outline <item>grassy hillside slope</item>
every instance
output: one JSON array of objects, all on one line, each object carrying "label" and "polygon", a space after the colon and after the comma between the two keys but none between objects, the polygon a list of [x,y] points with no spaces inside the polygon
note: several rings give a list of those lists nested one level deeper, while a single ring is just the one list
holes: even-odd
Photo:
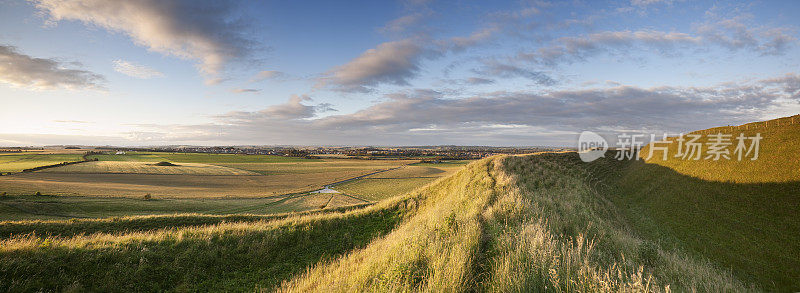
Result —
[{"label": "grassy hillside slope", "polygon": [[[404,200],[386,202],[359,210],[334,212],[317,215],[297,215],[275,220],[267,218],[228,219],[237,222],[229,223],[205,216],[159,217],[123,219],[118,223],[106,221],[76,223],[86,228],[86,235],[80,235],[58,223],[38,224],[48,230],[58,232],[60,236],[46,236],[38,233],[7,237],[0,241],[0,291],[17,292],[50,291],[131,291],[140,292],[163,291],[232,291],[241,292],[272,288],[276,285],[322,259],[330,258],[365,245],[373,239],[390,231],[410,213]],[[202,224],[198,226],[180,227],[192,222]],[[156,229],[138,231],[144,226]],[[17,224],[17,229],[32,228]],[[125,225],[132,229],[120,231]]]},{"label": "grassy hillside slope", "polygon": [[[588,164],[578,161],[575,165],[589,170],[596,189],[618,209],[636,233],[671,250],[682,251],[694,256],[711,260],[718,267],[731,272],[744,282],[756,284],[767,291],[800,291],[800,232],[800,217],[800,182],[739,183],[711,181],[685,175],[663,166],[636,161],[618,161],[608,157]],[[695,170],[703,167],[699,163]]]},{"label": "grassy hillside slope", "polygon": [[[711,181],[745,183],[780,182],[795,182],[800,181],[800,115],[766,121],[750,123],[737,126],[720,127],[696,131],[689,133],[703,135],[699,142],[703,143],[703,158],[696,160],[683,159],[675,156],[678,150],[677,142],[675,137],[668,139],[674,143],[669,144],[668,158],[664,162],[662,152],[654,151],[654,156],[646,162],[667,167],[681,174]],[[717,134],[730,135],[732,145],[728,148],[730,153],[730,160],[726,159],[714,160],[704,158],[708,152],[709,135]],[[759,155],[757,160],[750,160],[752,156],[743,157],[740,162],[734,152],[738,142],[737,138],[741,133],[746,137],[752,137],[758,134],[762,137],[759,144]],[[640,154],[644,159],[649,155],[651,145],[642,149]],[[746,146],[751,145],[748,139]],[[667,144],[659,144],[660,148]]]},{"label": "grassy hillside slope", "polygon": [[[574,152],[523,156],[501,156],[475,161],[454,174],[412,192],[365,208],[329,213],[266,218],[249,217],[223,222],[218,218],[131,218],[117,223],[105,220],[77,221],[75,230],[68,222],[46,223],[8,223],[5,231],[52,231],[52,236],[7,233],[0,242],[0,291],[70,290],[185,291],[203,290],[308,292],[313,291],[490,291],[494,292],[541,291],[679,291],[724,292],[798,290],[798,232],[796,182],[744,184],[709,181],[681,174],[663,166],[635,161],[619,162],[610,157],[583,164]],[[148,227],[127,230],[120,227]]]},{"label": "grassy hillside slope", "polygon": [[317,264],[303,275],[283,284],[281,291],[304,292],[318,290],[351,291],[541,291],[611,291],[628,290],[645,291],[688,290],[717,291],[745,290],[748,286],[706,261],[663,248],[659,244],[637,235],[629,227],[613,205],[598,194],[586,168],[563,164],[562,159],[577,160],[576,154],[548,154],[522,157],[496,157],[475,162],[445,180],[439,181],[419,192],[420,205],[416,214],[388,235],[373,242],[366,248],[352,252],[341,258]]}]

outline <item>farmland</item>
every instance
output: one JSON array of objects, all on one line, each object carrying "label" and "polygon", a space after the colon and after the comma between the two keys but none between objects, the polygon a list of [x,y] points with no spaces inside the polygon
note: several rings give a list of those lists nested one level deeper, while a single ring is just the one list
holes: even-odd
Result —
[{"label": "farmland", "polygon": [[[0,191],[13,195],[28,195],[38,192],[48,195],[61,195],[111,197],[140,197],[148,193],[161,198],[212,198],[235,197],[261,197],[306,192],[321,188],[325,185],[358,176],[392,168],[415,162],[411,160],[374,160],[289,158],[274,156],[252,156],[248,155],[128,153],[124,155],[96,155],[88,157],[100,161],[51,168],[40,171],[0,177]],[[156,166],[155,162],[166,161],[173,163],[177,166]]]},{"label": "farmland", "polygon": [[449,161],[436,164],[422,163],[418,163],[406,166],[393,170],[372,175],[352,181],[339,184],[335,186],[336,190],[368,200],[375,201],[400,195],[405,194],[430,183],[439,178],[445,177],[450,175],[465,165],[468,161]]},{"label": "farmland", "polygon": [[50,165],[66,162],[83,161],[82,154],[78,153],[70,153],[32,152],[27,152],[25,153],[16,153],[4,154],[0,153],[0,173],[11,173],[20,172],[23,170],[41,166]]},{"label": "farmland", "polygon": [[[244,213],[269,214],[336,208],[368,203],[368,200],[343,194],[315,194],[307,193],[329,184],[372,173],[397,168],[417,161],[413,160],[366,160],[333,158],[319,159],[256,155],[140,152],[89,154],[87,162],[4,176],[0,176],[0,193],[6,194],[0,201],[0,220],[20,220],[82,218],[189,213],[220,215]],[[25,169],[70,159],[81,161],[83,153],[78,151],[68,154],[59,154],[55,150],[26,154],[3,154],[5,161],[26,161]]]}]

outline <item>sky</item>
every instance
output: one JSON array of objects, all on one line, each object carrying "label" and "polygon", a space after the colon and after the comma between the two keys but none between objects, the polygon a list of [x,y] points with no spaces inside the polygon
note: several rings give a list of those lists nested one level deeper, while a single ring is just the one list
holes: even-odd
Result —
[{"label": "sky", "polygon": [[592,1],[239,1],[155,0],[120,1],[104,0],[0,0],[0,146],[81,145],[151,146],[162,145],[430,145],[572,146],[582,130],[604,133],[676,133],[800,114],[800,49],[798,42],[800,1],[691,1],[669,0]]}]

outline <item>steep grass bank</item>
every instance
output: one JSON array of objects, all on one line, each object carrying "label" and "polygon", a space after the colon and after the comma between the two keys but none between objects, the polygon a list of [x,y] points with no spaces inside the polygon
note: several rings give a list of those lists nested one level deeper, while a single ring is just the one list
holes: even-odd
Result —
[{"label": "steep grass bank", "polygon": [[[388,235],[343,257],[316,265],[301,276],[283,284],[281,291],[300,292],[318,290],[349,291],[545,291],[665,291],[669,290],[742,291],[749,287],[710,264],[680,253],[663,249],[658,244],[639,237],[627,227],[624,219],[610,202],[598,195],[588,172],[574,163],[576,154],[545,154],[522,157],[494,157],[472,163],[454,175],[417,192],[414,196],[420,199],[419,212]],[[565,165],[564,158],[573,163]]]},{"label": "steep grass bank", "polygon": [[[668,139],[673,142],[656,144],[657,147],[668,147],[668,159],[663,161],[662,152],[654,149],[653,156],[646,162],[667,167],[681,174],[709,181],[743,183],[783,183],[800,181],[800,129],[800,115],[788,117],[736,126],[722,127],[696,131],[690,134],[702,136],[697,142],[701,144],[702,154],[698,160],[691,160],[678,155],[678,143],[675,137]],[[711,135],[726,135],[726,141],[731,144],[727,147],[729,160],[722,157],[718,160],[706,159],[710,145],[715,142]],[[756,160],[751,160],[755,155],[755,147],[748,156],[746,148],[740,161],[736,151],[739,142],[738,135],[750,138],[757,135],[761,137],[758,144],[758,156]],[[644,158],[649,157],[651,144],[642,149],[640,155]],[[691,156],[688,146],[683,145],[684,154]],[[749,148],[753,142],[746,138],[744,147]],[[687,143],[691,137],[686,136]]]},{"label": "steep grass bank", "polygon": [[328,213],[345,212],[365,207],[369,205],[357,205],[345,207],[311,211],[299,213],[256,214],[209,215],[203,214],[182,214],[116,217],[93,219],[47,220],[0,221],[0,239],[9,237],[30,234],[34,234],[38,237],[68,237],[98,233],[114,233],[139,232],[163,229],[174,229],[186,227],[209,225],[224,223],[233,223],[267,221],[307,215],[316,215]]},{"label": "steep grass bank", "polygon": [[[756,284],[766,291],[800,291],[800,232],[800,217],[800,181],[790,182],[740,183],[703,180],[660,165],[634,161],[619,161],[609,158],[583,165],[594,177],[595,185],[623,214],[627,221],[638,234],[673,250],[679,250],[701,258],[709,259],[722,269],[730,271],[742,281]],[[695,168],[714,167],[696,163]]]},{"label": "steep grass bank", "polygon": [[322,290],[343,292],[364,291],[374,291],[378,292],[423,290],[428,291],[465,291],[476,288],[481,280],[475,276],[481,275],[484,250],[486,241],[484,211],[496,196],[494,159],[485,159],[470,164],[452,176],[434,183],[409,195],[419,203],[418,212],[389,235],[373,242],[367,247],[340,258],[319,264],[309,270],[301,277],[285,283],[281,291],[305,292]]},{"label": "steep grass bank", "polygon": [[245,223],[223,223],[205,226],[137,232],[107,234],[103,233],[70,237],[52,237],[18,236],[0,241],[0,291],[18,292],[27,291],[135,291],[140,292],[163,291],[252,291],[258,288],[267,290],[322,259],[333,258],[346,252],[364,246],[374,239],[389,232],[409,214],[413,212],[413,205],[409,208],[406,201],[397,200],[354,211],[319,215],[295,216],[280,220]]}]

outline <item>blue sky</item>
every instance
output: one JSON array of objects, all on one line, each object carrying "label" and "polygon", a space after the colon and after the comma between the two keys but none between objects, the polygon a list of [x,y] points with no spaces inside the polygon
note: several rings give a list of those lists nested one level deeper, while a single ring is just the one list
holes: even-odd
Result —
[{"label": "blue sky", "polygon": [[128,145],[192,144],[197,145],[418,145],[427,144],[492,145],[571,145],[582,130],[671,133],[791,115],[800,112],[800,63],[798,1],[760,1],[744,2],[653,0],[613,1],[296,1],[199,1],[5,0],[0,3],[0,146],[59,144]]}]

